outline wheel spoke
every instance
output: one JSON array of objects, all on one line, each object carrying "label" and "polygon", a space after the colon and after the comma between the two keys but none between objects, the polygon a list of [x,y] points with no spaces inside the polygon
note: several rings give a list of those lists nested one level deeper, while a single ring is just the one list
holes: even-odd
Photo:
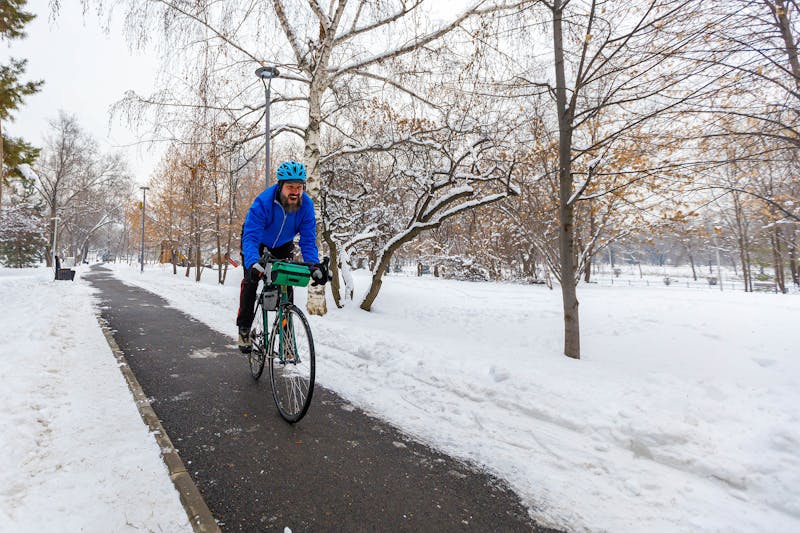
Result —
[{"label": "wheel spoke", "polygon": [[301,311],[289,303],[283,307],[275,322],[275,329],[270,339],[270,351],[274,350],[277,355],[270,363],[270,374],[275,402],[281,414],[287,421],[295,422],[304,416],[308,408],[313,393],[314,377],[314,351],[310,328]]},{"label": "wheel spoke", "polygon": [[255,318],[252,326],[250,335],[251,343],[251,350],[248,356],[248,360],[250,367],[251,374],[255,380],[259,379],[263,371],[266,351],[265,347],[266,343],[264,331],[264,323],[266,319],[262,308],[259,304],[256,308]]}]

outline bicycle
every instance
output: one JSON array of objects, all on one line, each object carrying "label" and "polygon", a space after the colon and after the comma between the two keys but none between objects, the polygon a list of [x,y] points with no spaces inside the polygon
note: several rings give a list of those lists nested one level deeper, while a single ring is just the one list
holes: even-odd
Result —
[{"label": "bicycle", "polygon": [[[248,358],[252,378],[259,380],[263,372],[266,360],[270,360],[269,371],[273,398],[281,416],[289,423],[296,423],[307,414],[313,394],[315,379],[315,349],[310,327],[304,313],[289,300],[289,287],[304,287],[308,285],[314,264],[276,259],[266,252],[253,267],[262,273],[263,284],[257,300],[254,322],[250,332],[251,348]],[[268,312],[274,312],[275,316],[270,331],[268,319]],[[323,261],[326,268],[329,260],[326,256]]]}]

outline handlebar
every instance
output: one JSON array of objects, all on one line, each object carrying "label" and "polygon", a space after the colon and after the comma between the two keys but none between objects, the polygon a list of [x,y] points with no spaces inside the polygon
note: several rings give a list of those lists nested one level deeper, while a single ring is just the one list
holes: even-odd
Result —
[{"label": "handlebar", "polygon": [[313,268],[321,264],[328,270],[330,258],[326,256],[321,263],[310,263],[277,258],[273,256],[266,249],[264,252],[257,262],[253,264],[253,268],[262,273],[262,274],[266,274],[268,264],[279,262],[283,262],[305,266],[309,268]]}]

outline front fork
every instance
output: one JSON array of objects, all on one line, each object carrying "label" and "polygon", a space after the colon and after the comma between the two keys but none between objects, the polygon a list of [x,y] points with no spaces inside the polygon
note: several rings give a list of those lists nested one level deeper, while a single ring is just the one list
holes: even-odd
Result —
[{"label": "front fork", "polygon": [[[283,305],[279,305],[277,310],[278,316],[276,323],[280,329],[274,333],[278,335],[278,357],[282,363],[291,363],[296,364],[300,362],[295,348],[296,344],[294,340],[294,336],[292,316],[292,312],[285,312],[286,307]],[[287,286],[281,286],[281,304],[289,301]],[[284,336],[283,332],[287,333]]]}]

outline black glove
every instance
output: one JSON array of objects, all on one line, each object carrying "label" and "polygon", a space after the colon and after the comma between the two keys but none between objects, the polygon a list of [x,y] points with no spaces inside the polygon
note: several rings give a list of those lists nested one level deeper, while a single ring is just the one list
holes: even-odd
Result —
[{"label": "black glove", "polygon": [[330,279],[330,275],[328,269],[328,264],[329,258],[325,257],[322,263],[318,263],[314,266],[311,269],[312,286],[323,285],[327,283]]},{"label": "black glove", "polygon": [[252,266],[246,270],[245,275],[249,280],[250,282],[254,283],[258,283],[262,275],[263,274]]}]

